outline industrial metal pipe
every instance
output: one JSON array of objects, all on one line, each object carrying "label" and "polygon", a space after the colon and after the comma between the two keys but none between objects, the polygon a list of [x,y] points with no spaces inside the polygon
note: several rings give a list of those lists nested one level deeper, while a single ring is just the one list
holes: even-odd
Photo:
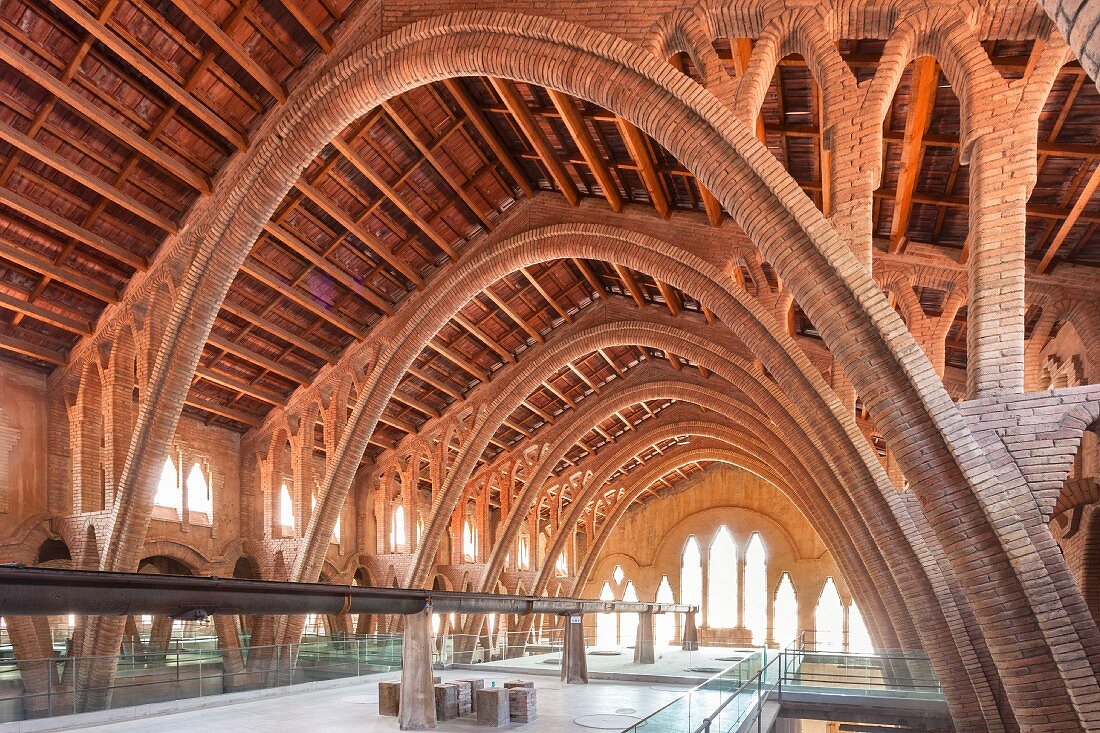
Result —
[{"label": "industrial metal pipe", "polygon": [[32,568],[0,565],[0,616],[85,615],[117,615],[144,614],[186,618],[199,618],[219,614],[271,615],[370,613],[409,615],[430,608],[439,613],[560,614],[657,612],[692,613],[698,609],[687,605],[486,594],[415,589],[386,588],[169,575]]}]

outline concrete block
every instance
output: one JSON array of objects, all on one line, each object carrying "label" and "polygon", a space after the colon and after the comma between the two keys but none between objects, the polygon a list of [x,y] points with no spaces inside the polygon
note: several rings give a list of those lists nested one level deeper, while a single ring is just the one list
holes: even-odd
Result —
[{"label": "concrete block", "polygon": [[440,721],[449,720],[459,717],[458,686],[451,684],[438,684],[434,685],[435,697],[436,718]]},{"label": "concrete block", "polygon": [[501,688],[493,688],[489,689],[479,689],[475,692],[477,716],[477,721],[479,725],[494,727],[500,727],[506,725],[510,722],[510,690]]},{"label": "concrete block", "polygon": [[391,682],[380,682],[378,703],[379,715],[386,716],[397,716],[399,711],[400,691],[400,682],[393,681]]}]

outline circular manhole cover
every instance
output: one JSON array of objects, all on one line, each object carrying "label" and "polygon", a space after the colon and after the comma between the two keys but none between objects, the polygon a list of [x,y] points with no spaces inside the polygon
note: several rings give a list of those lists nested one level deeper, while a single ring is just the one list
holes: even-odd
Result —
[{"label": "circular manhole cover", "polygon": [[715,661],[737,662],[746,658],[743,656],[732,656],[728,657],[718,657]]},{"label": "circular manhole cover", "polygon": [[616,714],[623,714],[627,715],[632,714],[638,712],[633,708],[625,707],[614,710]]},{"label": "circular manhole cover", "polygon": [[591,656],[620,656],[623,652],[616,650],[594,650],[587,653]]},{"label": "circular manhole cover", "polygon": [[698,667],[692,667],[687,669],[687,671],[694,672],[713,674],[718,673],[723,671],[723,668],[717,667],[710,667],[700,666]]},{"label": "circular manhole cover", "polygon": [[582,727],[603,730],[617,730],[621,731],[640,722],[641,718],[632,715],[612,714],[596,714],[581,717],[574,719],[574,723]]},{"label": "circular manhole cover", "polygon": [[550,665],[560,666],[561,662],[561,657],[553,657],[542,660],[542,663]]}]

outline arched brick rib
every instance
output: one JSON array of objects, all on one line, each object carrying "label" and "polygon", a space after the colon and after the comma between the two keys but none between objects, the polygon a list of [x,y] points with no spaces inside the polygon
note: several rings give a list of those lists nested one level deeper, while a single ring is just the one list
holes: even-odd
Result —
[{"label": "arched brick rib", "polygon": [[[627,43],[564,23],[471,12],[406,27],[385,40],[339,59],[332,77],[321,79],[295,95],[277,134],[250,150],[250,164],[208,229],[184,282],[139,415],[126,469],[122,474],[104,566],[126,566],[133,558],[133,536],[144,534],[159,455],[172,433],[201,347],[221,299],[261,226],[306,161],[338,130],[387,97],[421,83],[450,75],[489,74],[560,88],[618,112],[656,138],[698,175],[766,254],[825,337],[859,393],[876,397],[867,403],[908,474],[974,603],[1016,712],[1025,727],[1051,722],[1034,709],[1057,707],[1057,725],[1093,724],[1100,715],[1100,694],[1091,660],[1100,641],[1078,591],[1062,582],[1068,574],[1045,527],[1035,528],[1031,515],[1014,525],[1017,513],[985,498],[999,496],[998,483],[1016,498],[1027,492],[1026,484],[1002,449],[986,447],[1001,475],[996,475],[926,360],[846,246],[767,151],[706,92]],[[1028,678],[1013,663],[1020,653],[1054,662],[1053,673]],[[345,483],[355,468],[345,460],[333,468],[339,483]],[[102,642],[112,647],[117,639],[108,633]],[[387,396],[396,384],[378,384]],[[960,544],[957,527],[969,541]]]}]

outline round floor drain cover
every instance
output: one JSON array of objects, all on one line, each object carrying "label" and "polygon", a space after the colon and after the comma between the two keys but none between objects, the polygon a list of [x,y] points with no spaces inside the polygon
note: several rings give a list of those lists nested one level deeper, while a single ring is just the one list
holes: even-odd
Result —
[{"label": "round floor drain cover", "polygon": [[742,656],[737,656],[735,657],[718,657],[715,661],[737,662],[742,660],[746,657]]},{"label": "round floor drain cover", "polygon": [[616,714],[624,714],[628,715],[638,712],[633,708],[625,707],[614,710]]},{"label": "round floor drain cover", "polygon": [[640,722],[641,718],[629,715],[613,714],[596,714],[576,718],[573,722],[581,727],[604,730],[617,730],[622,731]]},{"label": "round floor drain cover", "polygon": [[687,669],[687,671],[713,674],[723,671],[723,668],[717,667],[692,667]]},{"label": "round floor drain cover", "polygon": [[549,658],[542,660],[542,663],[550,665],[560,665],[561,661],[561,657],[557,657],[553,658]]},{"label": "round floor drain cover", "polygon": [[622,654],[622,652],[617,650],[594,650],[587,653],[591,656],[618,656]]}]

